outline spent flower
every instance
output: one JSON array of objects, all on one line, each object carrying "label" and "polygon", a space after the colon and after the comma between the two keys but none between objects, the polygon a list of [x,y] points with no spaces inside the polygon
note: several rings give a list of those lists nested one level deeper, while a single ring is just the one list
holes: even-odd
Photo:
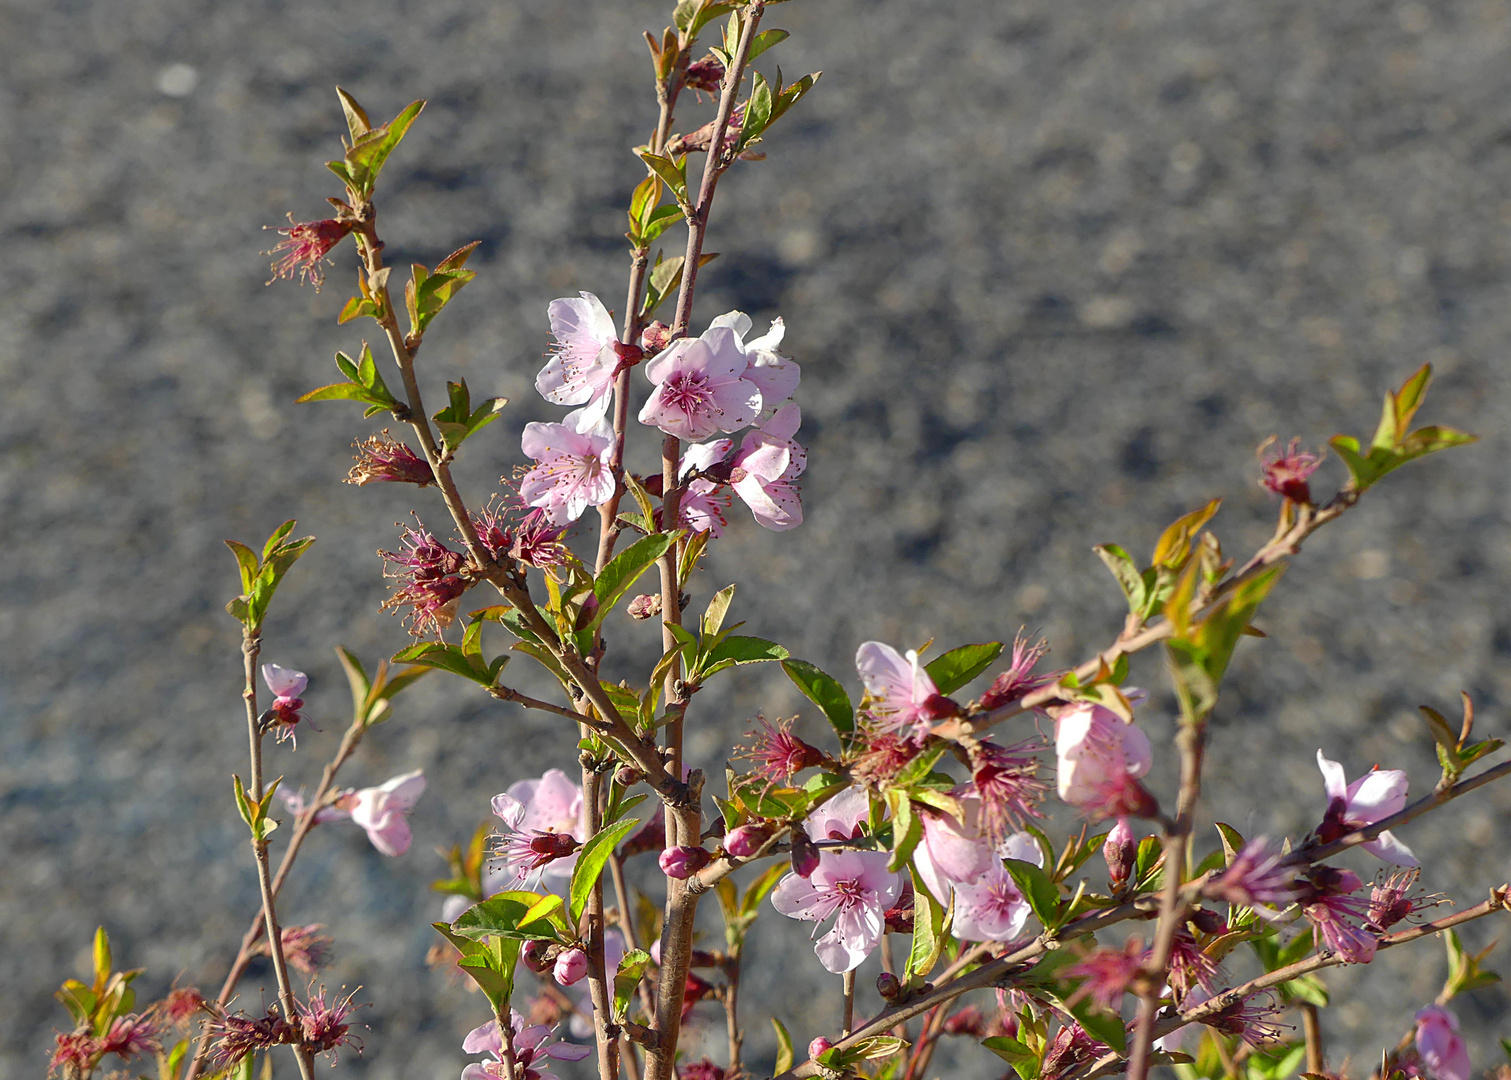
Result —
[{"label": "spent flower", "polygon": [[327,219],[309,222],[295,222],[289,213],[289,227],[264,226],[281,234],[285,238],[264,254],[279,256],[272,265],[273,277],[268,281],[298,278],[301,283],[312,284],[318,293],[324,281],[324,264],[330,251],[353,230],[353,222],[336,219]]},{"label": "spent flower", "polygon": [[435,483],[433,470],[425,458],[415,453],[408,445],[393,439],[386,428],[380,435],[373,435],[353,443],[357,451],[354,464],[344,482],[360,486],[377,482],[410,483],[422,487]]}]

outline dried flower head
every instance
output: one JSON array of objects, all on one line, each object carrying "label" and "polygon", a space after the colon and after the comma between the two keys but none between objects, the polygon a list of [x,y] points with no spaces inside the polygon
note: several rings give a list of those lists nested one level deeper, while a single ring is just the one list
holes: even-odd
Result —
[{"label": "dried flower head", "polygon": [[1122,949],[1101,948],[1090,953],[1079,963],[1066,969],[1066,975],[1083,977],[1083,983],[1068,1000],[1071,1005],[1090,996],[1098,1011],[1117,1013],[1124,994],[1140,969],[1145,953],[1142,941],[1138,936],[1131,936],[1126,940]]},{"label": "dried flower head", "polygon": [[724,63],[711,53],[687,65],[685,76],[685,84],[693,90],[716,93],[720,90],[726,69]]},{"label": "dried flower head", "polygon": [[[333,939],[320,933],[324,924],[310,924],[302,926],[285,926],[281,930],[284,958],[288,965],[305,974],[312,974],[329,960],[329,954]],[[255,955],[271,955],[269,943],[264,939],[259,942],[254,951]]]},{"label": "dried flower head", "polygon": [[345,1045],[355,1045],[359,1053],[363,1050],[361,1041],[350,1033],[350,1019],[357,1006],[353,1005],[354,990],[344,998],[334,998],[327,1004],[324,986],[317,989],[311,987],[304,1002],[296,1002],[303,1043],[311,1053],[330,1053],[334,1058],[336,1049]]},{"label": "dried flower head", "polygon": [[1447,902],[1442,894],[1413,893],[1420,876],[1419,868],[1396,870],[1388,876],[1381,874],[1374,882],[1366,915],[1367,923],[1382,932],[1401,922],[1414,919],[1425,909]]},{"label": "dried flower head", "polygon": [[376,482],[412,483],[422,487],[435,482],[434,474],[428,462],[405,444],[392,438],[386,428],[380,435],[373,435],[353,443],[357,451],[354,464],[344,482],[360,486]]},{"label": "dried flower head", "polygon": [[55,1038],[55,1049],[49,1064],[49,1076],[61,1070],[65,1078],[87,1075],[104,1052],[102,1044],[87,1030],[65,1033],[58,1033]]},{"label": "dried flower head", "polygon": [[791,733],[795,717],[772,724],[763,718],[757,718],[762,730],[749,732],[750,743],[735,756],[751,761],[755,766],[753,773],[773,783],[785,783],[802,770],[820,765],[827,758],[824,753]]},{"label": "dried flower head", "polygon": [[1286,856],[1271,846],[1267,838],[1259,837],[1248,842],[1236,855],[1225,871],[1208,882],[1202,891],[1210,898],[1225,901],[1231,904],[1253,908],[1262,915],[1271,914],[1269,908],[1284,908],[1297,899],[1301,891],[1297,881],[1297,869],[1286,862]]},{"label": "dried flower head", "polygon": [[1039,761],[1032,753],[1033,743],[1025,741],[1006,748],[984,740],[971,747],[969,753],[972,775],[970,787],[981,801],[981,830],[993,840],[1000,843],[1012,832],[1022,829],[1025,819],[1044,816],[1037,809],[1046,797],[1048,785],[1037,778]]},{"label": "dried flower head", "polygon": [[[313,284],[316,291],[320,290],[324,277],[323,263],[331,250],[352,231],[353,223],[335,219],[296,223],[289,213],[290,226],[286,227],[271,227],[286,237],[265,254],[276,257],[272,267],[273,276],[269,281],[298,278],[303,283]],[[284,253],[281,258],[276,258],[280,252]]]},{"label": "dried flower head", "polygon": [[1043,639],[1032,642],[1020,631],[1014,640],[1011,664],[1007,670],[1000,673],[979,701],[979,707],[984,711],[989,711],[1015,702],[1054,679],[1054,674],[1034,674],[1033,669],[1049,650],[1048,642]]},{"label": "dried flower head", "polygon": [[1259,449],[1262,471],[1261,486],[1296,503],[1310,504],[1312,500],[1308,480],[1324,460],[1321,455],[1299,450],[1299,438],[1293,438],[1283,452],[1279,449],[1277,437],[1271,436]]},{"label": "dried flower head", "polygon": [[395,552],[379,551],[380,556],[388,562],[384,573],[399,583],[395,591],[381,606],[384,611],[407,606],[410,610],[406,618],[411,636],[419,637],[431,632],[437,635],[454,621],[457,603],[470,585],[459,574],[466,562],[465,556],[443,544],[421,525],[417,528],[404,527],[401,538],[402,550]]},{"label": "dried flower head", "polygon": [[130,1014],[118,1017],[114,1020],[100,1044],[102,1052],[115,1054],[126,1060],[142,1054],[154,1053],[160,1049],[161,1019],[150,1012],[146,1014]]}]

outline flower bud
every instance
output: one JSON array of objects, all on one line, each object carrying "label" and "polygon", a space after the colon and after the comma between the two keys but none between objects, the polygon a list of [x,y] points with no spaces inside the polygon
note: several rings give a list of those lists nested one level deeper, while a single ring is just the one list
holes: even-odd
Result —
[{"label": "flower bud", "polygon": [[1209,935],[1218,935],[1227,931],[1227,921],[1216,912],[1205,909],[1197,909],[1188,916],[1189,923],[1202,933]]},{"label": "flower bud", "polygon": [[649,324],[642,333],[640,343],[645,353],[653,355],[659,353],[667,347],[671,340],[671,328],[658,320]]},{"label": "flower bud", "polygon": [[687,846],[679,846],[663,850],[659,858],[659,865],[668,878],[686,879],[707,865],[711,860],[711,856],[703,847]]},{"label": "flower bud", "polygon": [[900,997],[903,988],[900,980],[895,974],[888,972],[883,972],[878,975],[876,982],[877,991],[884,1000],[890,1003],[894,1002]]},{"label": "flower bud", "polygon": [[615,773],[615,780],[621,787],[629,788],[643,780],[645,776],[640,771],[628,765],[621,765]]},{"label": "flower bud", "polygon": [[629,604],[626,610],[630,617],[638,621],[648,619],[660,614],[662,603],[661,594],[642,594],[635,597]]},{"label": "flower bud", "polygon": [[1123,889],[1129,884],[1136,865],[1138,844],[1127,818],[1120,817],[1103,844],[1103,855],[1107,865],[1110,885],[1115,892]]},{"label": "flower bud", "polygon": [[550,946],[547,942],[535,940],[526,943],[522,951],[522,961],[528,969],[537,974],[542,974],[552,967],[552,961],[548,953]]},{"label": "flower bud", "polygon": [[746,858],[753,856],[766,841],[770,834],[769,830],[762,826],[747,824],[734,829],[725,834],[723,846],[727,853],[738,858]]},{"label": "flower bud", "polygon": [[807,834],[800,830],[794,830],[790,855],[793,872],[805,879],[809,878],[819,866],[819,851]]},{"label": "flower bud", "polygon": [[641,362],[644,358],[644,351],[639,345],[614,342],[612,347],[619,360],[619,369],[624,370]]},{"label": "flower bud", "polygon": [[833,1043],[825,1037],[818,1037],[811,1041],[808,1048],[809,1058],[817,1058],[819,1055],[832,1048]]},{"label": "flower bud", "polygon": [[564,951],[557,957],[553,971],[553,977],[560,986],[571,986],[586,976],[588,971],[588,956],[581,948],[573,948]]}]

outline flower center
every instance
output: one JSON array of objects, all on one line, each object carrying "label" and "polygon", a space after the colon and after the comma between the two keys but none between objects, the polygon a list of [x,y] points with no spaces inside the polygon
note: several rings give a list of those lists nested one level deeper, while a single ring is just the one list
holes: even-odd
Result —
[{"label": "flower center", "polygon": [[668,407],[688,414],[706,409],[711,404],[712,395],[706,374],[692,372],[682,372],[671,377],[662,385],[662,399]]}]

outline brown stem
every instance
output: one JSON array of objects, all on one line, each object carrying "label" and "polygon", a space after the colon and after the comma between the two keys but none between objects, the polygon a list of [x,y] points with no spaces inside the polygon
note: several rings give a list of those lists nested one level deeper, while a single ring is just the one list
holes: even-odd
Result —
[{"label": "brown stem", "polygon": [[[271,883],[271,891],[276,900],[305,839],[313,828],[317,812],[321,809],[333,785],[336,774],[355,749],[366,730],[359,720],[355,720],[346,732],[335,756],[324,768],[321,781],[303,813],[296,818],[293,832]],[[244,972],[256,954],[255,947],[265,932],[265,922],[260,911],[252,919],[217,998],[217,1004],[223,1008],[228,1005]],[[204,1057],[210,1046],[202,1037],[183,1080],[196,1080],[203,1066]]]},{"label": "brown stem", "polygon": [[[646,1054],[646,1080],[670,1080],[678,1038],[699,892],[683,880],[669,878],[662,938],[662,961],[657,983],[656,1018],[658,1045]],[[689,238],[672,337],[686,335],[704,234],[723,157],[722,148],[755,32],[764,9],[764,0],[754,0],[745,10],[739,45],[726,72],[697,204],[688,220]],[[666,674],[665,697],[672,719],[667,725],[666,743],[671,777],[680,780],[682,763],[683,692],[680,663],[673,661]],[[680,441],[669,434],[663,441],[662,527],[669,530],[677,527],[681,493],[677,480]],[[681,614],[678,560],[683,545],[677,544],[659,560],[663,621],[680,626]],[[667,846],[699,844],[701,835],[700,808],[668,801],[666,813]],[[669,628],[663,630],[664,649],[675,648],[676,640]]]},{"label": "brown stem", "polygon": [[852,969],[842,974],[843,1014],[842,1033],[848,1037],[854,1025],[855,973]]},{"label": "brown stem", "polygon": [[489,693],[497,699],[520,704],[524,707],[548,712],[581,721],[581,713],[552,703],[531,697],[506,686],[497,685],[489,689]]},{"label": "brown stem", "polygon": [[[263,916],[279,992],[279,1001],[285,1019],[294,1023],[298,1015],[284,955],[274,896],[272,890],[266,841],[254,836],[252,843],[257,869]],[[256,667],[260,649],[260,635],[246,628],[243,635],[244,683],[243,694],[248,726],[250,758],[250,781],[247,793],[249,800],[260,802],[264,794],[261,744],[262,734],[258,720],[256,682]],[[313,1076],[310,1056],[303,1046],[295,1046],[295,1054],[303,1080],[312,1080]]]},{"label": "brown stem", "polygon": [[[605,928],[602,879],[601,873],[592,886],[584,914],[588,962],[588,978],[593,1014],[600,1080],[617,1080],[619,1073],[619,1034],[612,1023],[612,1003],[604,949],[604,934]],[[581,769],[584,806],[587,818],[586,831],[589,837],[596,835],[602,828],[601,796],[602,792],[602,773],[598,772],[591,760],[584,754]]]},{"label": "brown stem", "polygon": [[1207,719],[1203,716],[1182,722],[1177,738],[1181,759],[1181,782],[1176,819],[1166,831],[1164,847],[1164,873],[1159,920],[1152,952],[1144,967],[1149,976],[1141,996],[1129,1061],[1128,1080],[1144,1080],[1147,1074],[1155,1019],[1175,938],[1183,921],[1187,906],[1182,897],[1187,840],[1193,827],[1194,809],[1199,798]]},{"label": "brown stem", "polygon": [[1321,1074],[1326,1070],[1318,1008],[1313,1003],[1302,1003],[1300,1007],[1306,1050],[1307,1072]]},{"label": "brown stem", "polygon": [[739,951],[735,951],[721,966],[726,979],[726,985],[721,996],[726,1016],[726,1034],[728,1049],[728,1063],[724,1075],[729,1078],[739,1077],[742,1070],[742,1054],[744,1033],[738,1022],[738,999],[741,971],[741,957]]}]

